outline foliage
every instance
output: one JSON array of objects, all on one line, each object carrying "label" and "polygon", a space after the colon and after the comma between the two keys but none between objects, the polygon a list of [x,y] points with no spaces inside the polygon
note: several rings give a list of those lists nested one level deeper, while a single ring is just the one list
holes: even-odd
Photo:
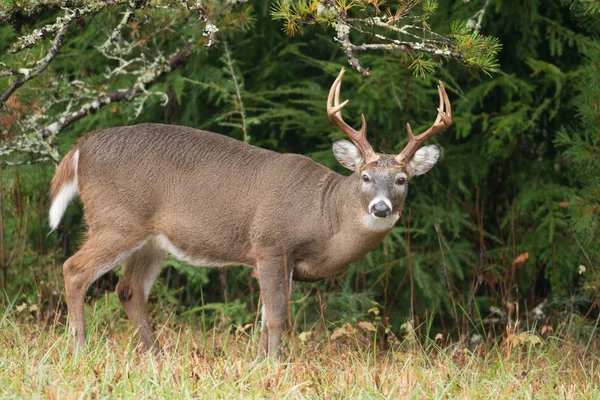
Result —
[{"label": "foliage", "polygon": [[[597,302],[600,285],[599,271],[600,249],[597,240],[600,236],[600,115],[599,111],[600,101],[600,46],[595,42],[582,49],[583,61],[575,83],[578,93],[573,100],[576,112],[577,120],[566,126],[557,133],[556,146],[564,150],[564,156],[573,174],[572,179],[582,189],[572,192],[567,205],[569,212],[568,228],[585,256],[577,272],[582,276],[581,283],[583,291],[591,299]],[[600,34],[600,30],[597,25],[587,25],[592,17],[600,18],[600,8],[593,2],[571,2],[571,6],[580,20],[596,35]]]}]

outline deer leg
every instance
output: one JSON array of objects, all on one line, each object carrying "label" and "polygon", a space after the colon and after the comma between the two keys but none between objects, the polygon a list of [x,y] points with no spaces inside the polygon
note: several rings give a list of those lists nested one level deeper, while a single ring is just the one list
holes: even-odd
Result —
[{"label": "deer leg", "polygon": [[[121,235],[107,233],[91,235],[78,252],[68,259],[63,266],[63,270],[70,328],[72,336],[72,343],[75,350],[83,350],[86,333],[84,314],[84,303],[86,291],[93,282],[122,262],[136,247],[136,242],[124,239]],[[137,246],[144,244],[138,242]]]},{"label": "deer leg", "polygon": [[260,340],[258,354],[258,359],[261,360],[267,357],[268,353],[268,329],[266,316],[266,312],[264,302],[260,301],[262,302],[261,313],[261,325]]},{"label": "deer leg", "polygon": [[261,261],[258,270],[259,282],[261,293],[262,303],[262,312],[263,330],[261,334],[259,357],[265,354],[278,360],[281,356],[281,352],[280,348],[283,332],[288,310],[288,302],[290,298],[292,289],[292,279],[293,265],[289,262],[284,262],[283,256],[279,257],[273,257],[270,261],[266,262]]},{"label": "deer leg", "polygon": [[157,354],[160,349],[154,333],[149,321],[147,311],[147,301],[152,286],[158,276],[165,256],[164,251],[159,248],[152,239],[143,247],[132,254],[126,261],[123,266],[123,274],[116,288],[117,295],[127,314],[130,319],[135,325],[137,334],[147,350],[151,349]]}]

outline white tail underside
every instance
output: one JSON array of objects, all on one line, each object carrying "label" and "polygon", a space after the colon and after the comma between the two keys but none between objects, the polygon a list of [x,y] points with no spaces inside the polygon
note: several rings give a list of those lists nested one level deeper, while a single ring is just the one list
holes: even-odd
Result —
[{"label": "white tail underside", "polygon": [[70,202],[78,193],[77,182],[78,184],[78,178],[77,171],[79,155],[79,149],[74,154],[72,160],[74,167],[74,178],[72,181],[64,183],[55,199],[53,201],[50,209],[49,218],[51,229],[55,230],[58,226],[67,207]]}]

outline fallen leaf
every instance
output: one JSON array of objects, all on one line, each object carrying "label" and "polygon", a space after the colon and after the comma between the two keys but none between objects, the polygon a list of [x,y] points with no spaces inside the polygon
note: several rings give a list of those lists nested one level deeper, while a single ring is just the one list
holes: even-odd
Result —
[{"label": "fallen leaf", "polygon": [[362,321],[357,324],[357,325],[359,328],[367,330],[372,332],[376,332],[377,329],[375,327],[372,323],[364,321]]},{"label": "fallen leaf", "polygon": [[513,262],[513,265],[521,264],[525,262],[529,257],[529,253],[527,252],[525,252],[516,257]]},{"label": "fallen leaf", "polygon": [[546,325],[542,327],[541,332],[542,335],[549,334],[553,332],[553,330],[552,326],[548,325]]},{"label": "fallen leaf", "polygon": [[343,327],[342,327],[335,329],[331,336],[331,340],[336,340],[343,337],[347,336],[347,332],[345,328]]},{"label": "fallen leaf", "polygon": [[339,328],[335,329],[331,336],[331,340],[336,340],[343,337],[353,334],[354,330],[347,322],[346,324]]}]

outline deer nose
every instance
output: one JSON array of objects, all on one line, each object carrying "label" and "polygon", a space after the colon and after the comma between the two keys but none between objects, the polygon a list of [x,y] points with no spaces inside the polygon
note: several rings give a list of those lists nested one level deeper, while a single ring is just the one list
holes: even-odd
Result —
[{"label": "deer nose", "polygon": [[372,205],[370,212],[377,217],[384,218],[390,215],[391,211],[390,207],[389,207],[385,202],[381,201]]}]

